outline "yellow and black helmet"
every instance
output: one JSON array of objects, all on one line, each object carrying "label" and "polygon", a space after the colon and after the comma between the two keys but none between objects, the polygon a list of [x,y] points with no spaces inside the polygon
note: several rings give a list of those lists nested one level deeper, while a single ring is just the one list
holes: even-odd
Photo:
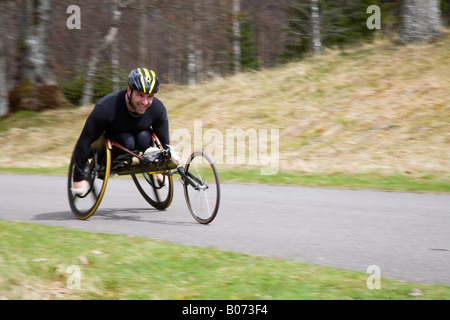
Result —
[{"label": "yellow and black helmet", "polygon": [[146,68],[136,68],[129,73],[128,80],[128,84],[132,90],[137,90],[148,94],[157,93],[159,88],[159,81],[154,71]]}]

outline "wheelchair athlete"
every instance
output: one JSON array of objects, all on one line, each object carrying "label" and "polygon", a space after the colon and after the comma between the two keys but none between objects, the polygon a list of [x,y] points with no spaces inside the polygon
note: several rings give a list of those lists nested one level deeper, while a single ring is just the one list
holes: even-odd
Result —
[{"label": "wheelchair athlete", "polygon": [[72,191],[74,195],[84,196],[89,190],[89,184],[84,177],[83,170],[89,158],[90,146],[105,132],[110,139],[130,150],[137,150],[145,152],[152,144],[152,131],[156,134],[163,146],[169,145],[169,123],[166,109],[163,103],[154,96],[159,90],[159,81],[154,71],[146,68],[136,68],[129,73],[127,89],[111,93],[100,99],[87,119],[79,138],[76,144],[74,154],[76,167]]}]

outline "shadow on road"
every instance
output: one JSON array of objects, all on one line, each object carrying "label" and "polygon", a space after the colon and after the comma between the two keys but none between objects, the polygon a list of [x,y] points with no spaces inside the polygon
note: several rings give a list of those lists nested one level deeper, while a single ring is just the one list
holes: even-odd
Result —
[{"label": "shadow on road", "polygon": [[193,226],[200,225],[194,221],[184,221],[165,219],[167,220],[157,219],[153,218],[160,218],[164,217],[165,212],[150,208],[128,208],[114,209],[110,209],[100,209],[92,216],[86,220],[79,220],[74,217],[70,211],[63,211],[43,213],[33,216],[31,220],[40,221],[83,221],[99,221],[99,222],[107,220],[120,221],[131,221],[155,224]]}]

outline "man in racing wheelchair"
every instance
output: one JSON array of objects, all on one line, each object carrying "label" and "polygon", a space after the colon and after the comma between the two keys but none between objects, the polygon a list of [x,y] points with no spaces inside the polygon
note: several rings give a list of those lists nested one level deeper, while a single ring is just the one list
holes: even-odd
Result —
[{"label": "man in racing wheelchair", "polygon": [[152,131],[157,135],[163,147],[169,145],[169,123],[166,109],[163,103],[154,96],[159,90],[159,81],[154,71],[146,68],[135,68],[128,75],[128,89],[111,93],[99,100],[88,117],[75,147],[74,155],[76,166],[72,191],[74,195],[84,196],[89,190],[89,183],[85,180],[83,170],[89,158],[90,147],[104,132],[110,138],[129,150],[145,152],[152,145]]}]

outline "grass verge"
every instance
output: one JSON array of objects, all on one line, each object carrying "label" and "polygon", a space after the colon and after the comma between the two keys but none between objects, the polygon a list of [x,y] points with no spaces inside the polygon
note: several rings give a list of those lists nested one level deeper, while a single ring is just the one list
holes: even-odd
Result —
[{"label": "grass verge", "polygon": [[[228,169],[218,168],[220,181],[223,183],[254,183],[276,185],[309,186],[333,188],[368,189],[390,191],[427,192],[447,193],[450,192],[450,176],[439,176],[427,173],[411,175],[399,174],[384,174],[375,172],[371,173],[359,173],[355,174],[341,173],[326,174],[314,173],[302,174],[290,172],[280,172],[275,175],[261,175],[259,169],[236,169],[232,170]],[[0,167],[0,173],[21,174],[34,174],[63,175],[67,175],[67,168],[8,168]]]},{"label": "grass verge", "polygon": [[[450,286],[418,284],[384,278],[381,279],[381,289],[369,290],[366,284],[369,274],[325,267],[313,266],[288,260],[274,259],[245,255],[208,248],[198,248],[181,246],[172,243],[125,235],[99,234],[54,227],[15,222],[0,221],[0,296],[4,299],[158,299],[177,300],[181,299],[272,300],[337,299],[386,300],[423,299],[436,300],[450,299]],[[411,292],[421,292],[417,297]]]},{"label": "grass verge", "polygon": [[221,181],[242,183],[249,182],[265,184],[278,185],[308,186],[334,188],[365,189],[392,191],[425,192],[450,192],[450,177],[440,176],[424,173],[425,174],[411,176],[400,174],[384,174],[375,172],[369,173],[359,173],[353,174],[341,173],[323,174],[317,173],[309,174],[301,174],[289,172],[281,172],[275,175],[260,175],[256,168],[251,170],[229,171],[220,171],[220,175]]}]

